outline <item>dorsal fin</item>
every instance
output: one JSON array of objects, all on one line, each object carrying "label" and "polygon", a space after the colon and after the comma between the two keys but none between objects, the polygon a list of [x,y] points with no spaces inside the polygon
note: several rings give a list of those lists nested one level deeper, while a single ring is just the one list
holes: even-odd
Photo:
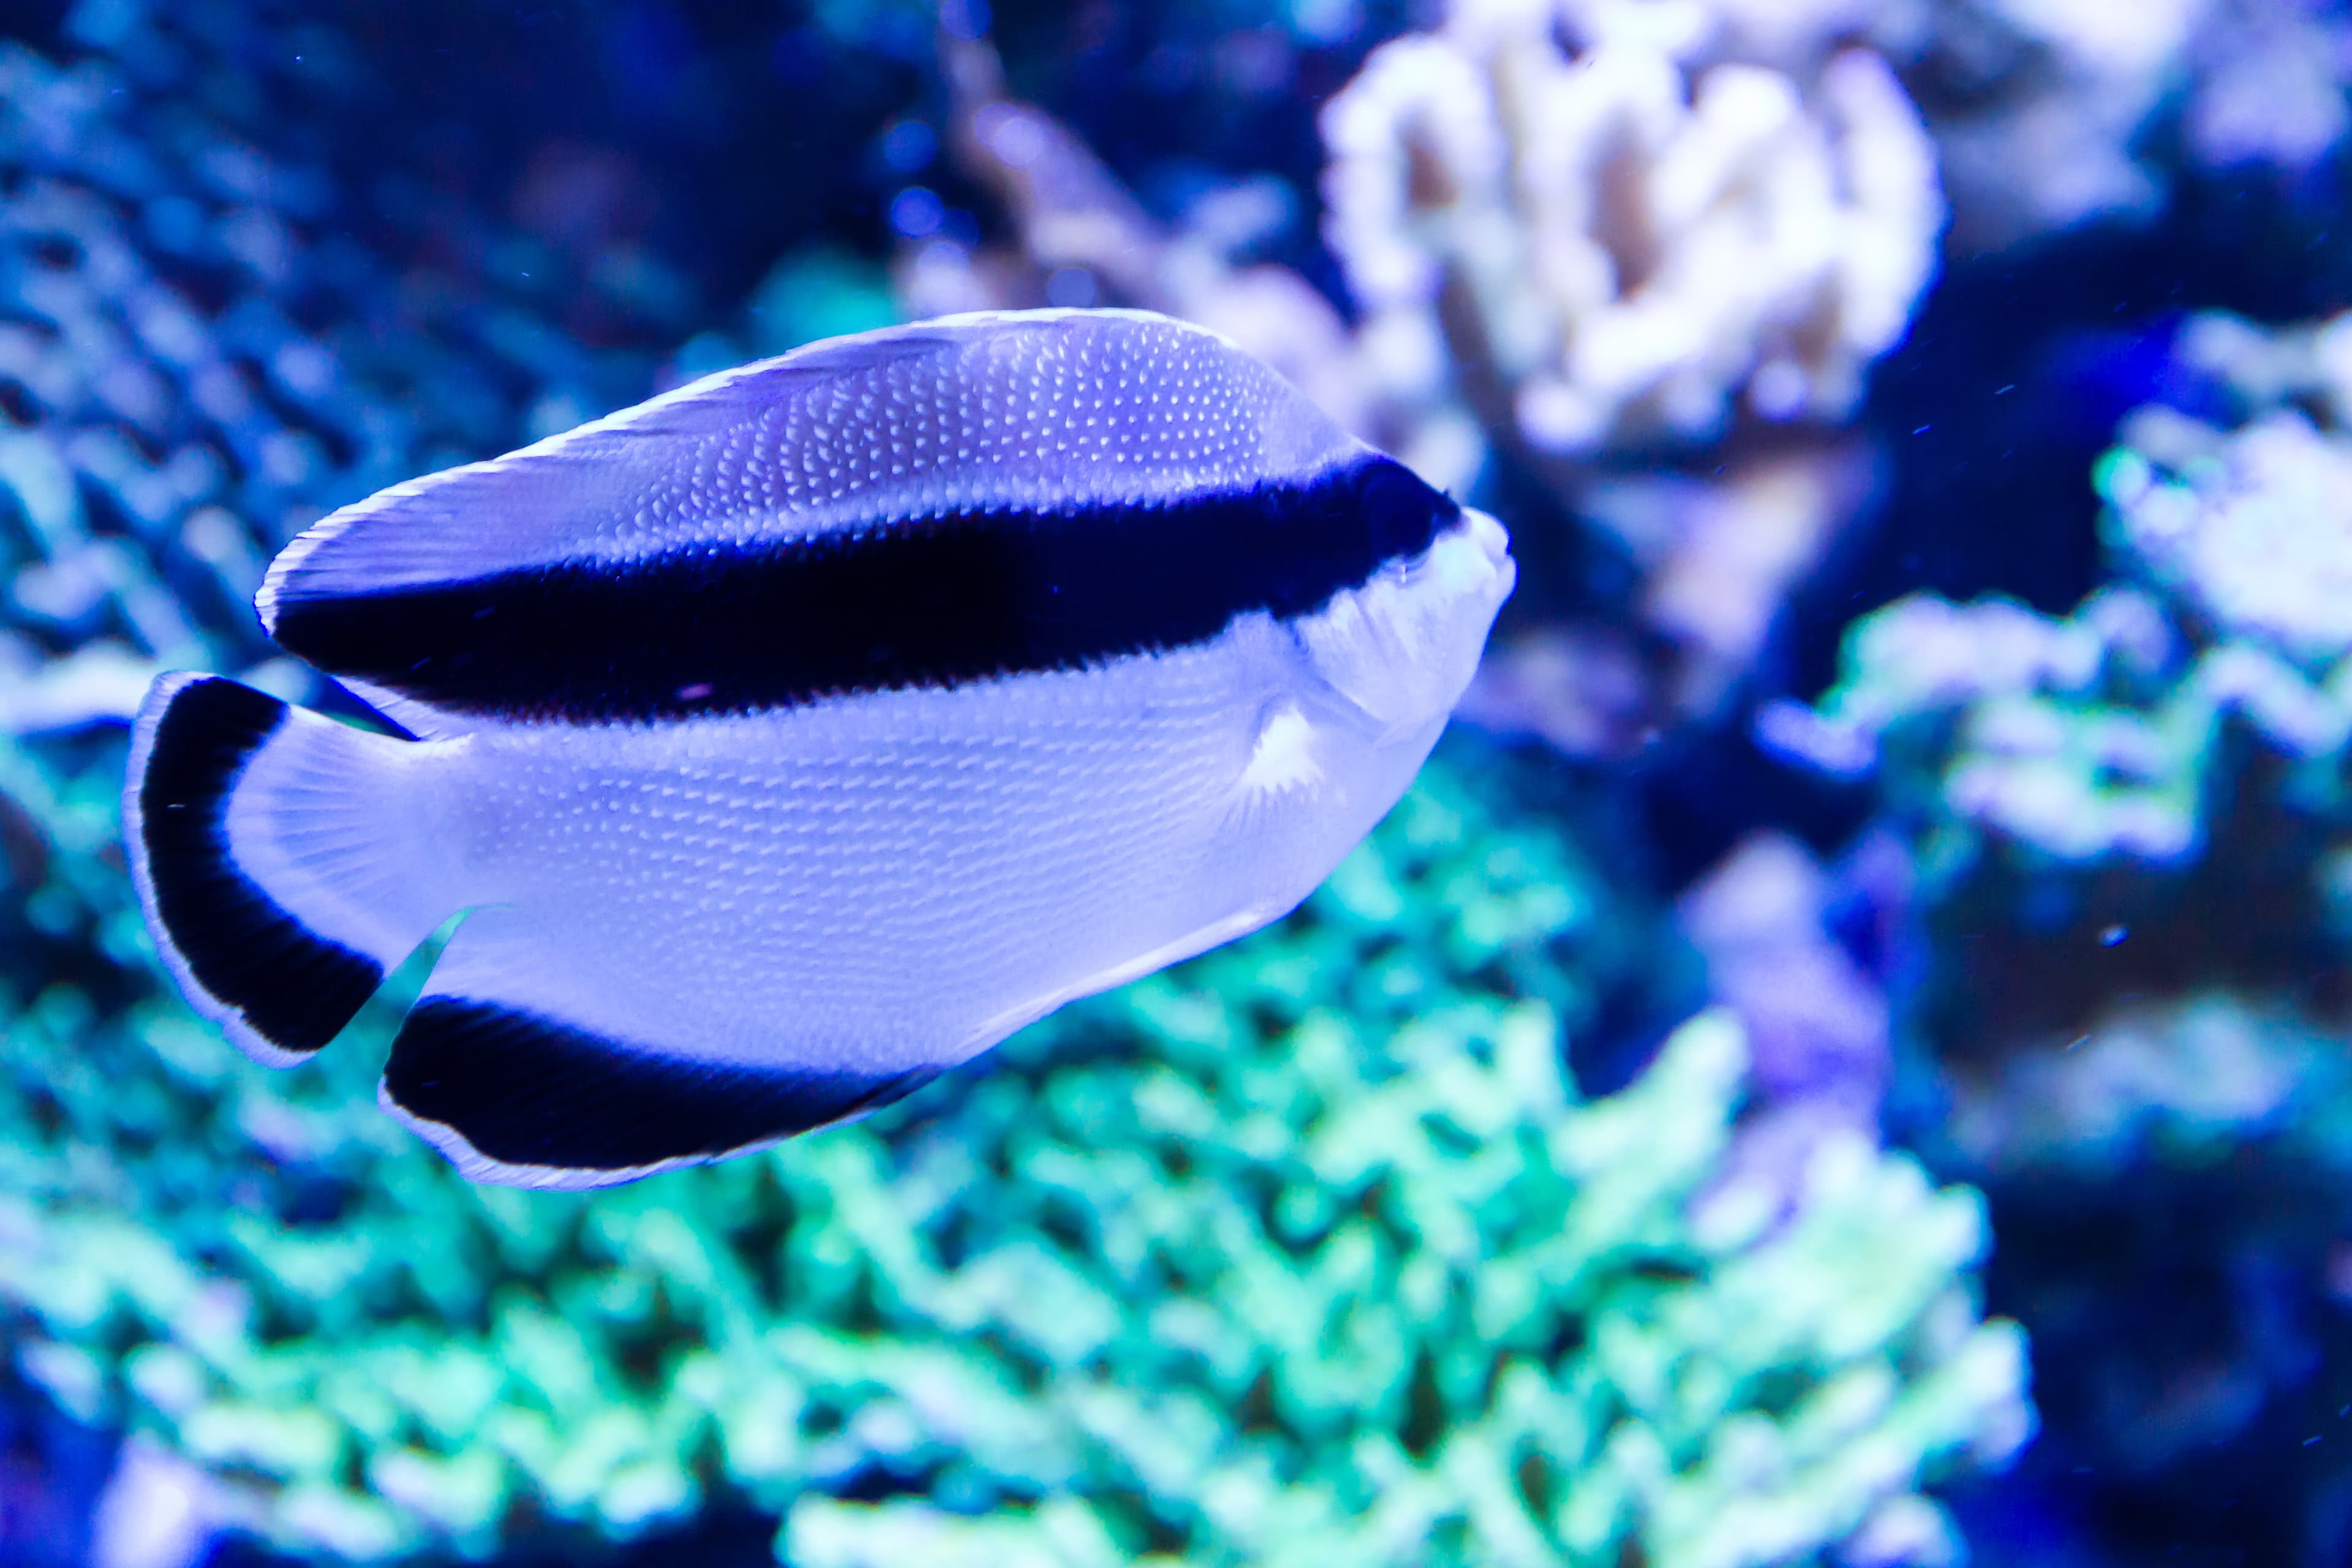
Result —
[{"label": "dorsal fin", "polygon": [[978,312],[838,339],[726,372],[509,455],[404,482],[331,515],[298,538],[273,563],[256,605],[273,636],[288,604],[454,582],[557,563],[620,563],[692,549],[773,543],[959,510],[1052,510],[1107,502],[1149,502],[1212,489],[1313,476],[1361,448],[1269,369],[1211,331],[1142,311]]}]

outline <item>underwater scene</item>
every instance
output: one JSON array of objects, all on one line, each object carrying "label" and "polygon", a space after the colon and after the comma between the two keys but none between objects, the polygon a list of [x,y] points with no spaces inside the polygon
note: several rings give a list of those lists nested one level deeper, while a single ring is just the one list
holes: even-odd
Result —
[{"label": "underwater scene", "polygon": [[2291,0],[0,0],[0,1563],[11,1568],[2342,1568],[2352,1563],[2352,6]]}]

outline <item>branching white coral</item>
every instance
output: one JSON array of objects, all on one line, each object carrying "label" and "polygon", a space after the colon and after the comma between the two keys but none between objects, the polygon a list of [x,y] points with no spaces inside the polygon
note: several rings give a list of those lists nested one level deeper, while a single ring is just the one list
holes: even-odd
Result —
[{"label": "branching white coral", "polygon": [[1884,30],[1891,20],[1912,10],[1901,0],[1556,0],[1564,28],[1580,44],[1637,40],[1664,47],[1681,59],[1738,59],[1793,69],[1815,63],[1840,39]]},{"label": "branching white coral", "polygon": [[1838,55],[1808,94],[1788,77],[1756,65],[1724,65],[1690,77],[1663,44],[1615,38],[1572,58],[1559,46],[1549,5],[1468,3],[1438,31],[1385,45],[1326,110],[1328,234],[1367,313],[1364,339],[1378,375],[1403,397],[1432,405],[1446,399],[1449,357],[1483,423],[1539,453],[1579,454],[1623,437],[1707,437],[1724,426],[1738,398],[1766,419],[1844,416],[1858,396],[1865,366],[1897,339],[1932,272],[1943,210],[1926,129],[1885,62],[1864,50]]},{"label": "branching white coral", "polygon": [[[1213,326],[1268,362],[1340,421],[1452,493],[1527,481],[1591,529],[1579,545],[1628,567],[1619,620],[1525,637],[1470,709],[1501,729],[1536,731],[1574,754],[1618,754],[1727,700],[1770,637],[1782,602],[1872,496],[1864,456],[1812,430],[1742,428],[1708,479],[1612,479],[1580,459],[1664,437],[1714,435],[1741,405],[1772,420],[1836,416],[1851,406],[1869,360],[1896,340],[1931,270],[1941,207],[1924,131],[1886,67],[1866,52],[1829,58],[1817,36],[1856,0],[1805,0],[1805,26],[1763,13],[1692,30],[1685,15],[1707,0],[1558,0],[1561,28],[1598,42],[1580,59],[1562,53],[1549,1],[1467,0],[1442,28],[1382,47],[1326,116],[1331,232],[1366,310],[1354,331],[1301,275],[1250,257],[1292,205],[1273,177],[1230,188],[1165,224],[1143,209],[1079,138],[1038,106],[1012,99],[992,45],[950,31],[940,41],[951,101],[940,142],[1010,220],[1012,244],[982,241],[973,224],[908,230],[894,280],[903,315],[1052,303],[1141,305]],[[1693,75],[1677,62],[1688,49],[1770,35],[1805,83],[1752,62]],[[1511,519],[1515,527],[1572,526],[1538,502]]]}]

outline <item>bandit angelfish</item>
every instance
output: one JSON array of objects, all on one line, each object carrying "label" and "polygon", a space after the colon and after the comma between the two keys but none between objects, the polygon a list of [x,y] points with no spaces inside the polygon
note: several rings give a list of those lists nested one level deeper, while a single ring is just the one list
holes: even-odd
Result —
[{"label": "bandit angelfish", "polygon": [[466,910],[391,1052],[381,1100],[477,1180],[589,1187],[735,1152],[887,1104],[1056,1007],[1244,934],[1291,910],[1397,800],[1435,742],[1515,576],[1503,530],[1344,433],[1272,372],[1214,334],[1141,312],[1051,311],[967,316],[837,340],[719,375],[511,455],[404,483],[323,520],[278,556],[257,601],[269,633],[380,710],[406,737],[361,731],[218,677],[166,676],[138,714],[124,809],[138,889],[163,955],[192,1002],[264,1062],[297,1062],[335,1037],[396,964]]}]

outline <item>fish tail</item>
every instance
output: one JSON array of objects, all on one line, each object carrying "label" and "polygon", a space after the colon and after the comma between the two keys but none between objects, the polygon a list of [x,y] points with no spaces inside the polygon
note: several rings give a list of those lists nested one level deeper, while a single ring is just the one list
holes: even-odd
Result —
[{"label": "fish tail", "polygon": [[270,1066],[302,1060],[334,1037],[448,912],[431,896],[414,811],[403,807],[400,773],[419,743],[362,731],[225,678],[176,674],[157,680],[135,720],[123,805],[126,847],[135,883],[162,958],[196,1010],[221,1023],[242,1049]]}]

